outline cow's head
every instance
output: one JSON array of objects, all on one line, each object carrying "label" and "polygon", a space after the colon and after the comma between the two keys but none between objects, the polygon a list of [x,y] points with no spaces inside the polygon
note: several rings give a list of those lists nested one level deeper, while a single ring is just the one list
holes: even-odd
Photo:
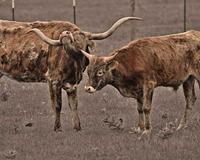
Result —
[{"label": "cow's head", "polygon": [[58,40],[54,40],[46,36],[43,32],[36,28],[32,29],[31,31],[35,32],[43,41],[50,45],[57,46],[64,46],[65,50],[69,53],[69,51],[78,52],[81,50],[89,51],[90,49],[94,47],[94,44],[92,40],[101,40],[106,38],[110,36],[120,25],[129,20],[141,20],[141,18],[135,17],[126,17],[122,18],[115,23],[114,23],[112,27],[106,31],[102,33],[94,33],[82,31],[81,30],[73,32],[67,31],[63,31],[60,35]]},{"label": "cow's head", "polygon": [[88,65],[87,71],[89,79],[86,85],[85,86],[85,90],[90,93],[94,93],[96,91],[101,89],[108,84],[112,83],[113,81],[113,71],[117,68],[118,64],[118,62],[114,59],[115,55],[108,56],[104,57],[100,57],[93,55],[90,54],[82,50],[81,52],[88,58],[89,62],[89,67]]},{"label": "cow's head", "polygon": [[42,40],[48,44],[54,46],[64,46],[65,49],[68,54],[69,52],[70,51],[77,52],[82,49],[83,50],[85,50],[90,51],[94,46],[94,42],[88,36],[89,33],[80,31],[76,31],[72,33],[73,32],[67,31],[63,31],[60,35],[58,40],[54,40],[48,37],[40,30],[36,28],[32,29],[31,30],[31,31],[36,33],[41,39]]}]

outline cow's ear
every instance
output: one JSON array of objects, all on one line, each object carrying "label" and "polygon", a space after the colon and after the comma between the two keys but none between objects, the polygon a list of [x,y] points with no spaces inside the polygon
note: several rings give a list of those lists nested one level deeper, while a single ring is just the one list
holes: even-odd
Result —
[{"label": "cow's ear", "polygon": [[110,61],[109,61],[106,66],[106,70],[111,71],[115,69],[118,65],[118,62],[114,60]]},{"label": "cow's ear", "polygon": [[93,41],[89,40],[88,39],[87,45],[86,52],[91,53],[93,50],[94,52],[95,44]]}]

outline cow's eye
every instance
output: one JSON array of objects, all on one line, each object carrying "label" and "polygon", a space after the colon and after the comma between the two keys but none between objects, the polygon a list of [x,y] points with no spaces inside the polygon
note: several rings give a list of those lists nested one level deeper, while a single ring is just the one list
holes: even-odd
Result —
[{"label": "cow's eye", "polygon": [[97,76],[100,76],[98,77],[103,76],[103,74],[104,74],[102,69],[97,72]]}]

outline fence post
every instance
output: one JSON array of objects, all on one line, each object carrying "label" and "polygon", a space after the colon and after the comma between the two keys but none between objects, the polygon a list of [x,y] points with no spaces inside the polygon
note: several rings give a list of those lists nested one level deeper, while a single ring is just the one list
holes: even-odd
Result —
[{"label": "fence post", "polygon": [[73,14],[74,24],[76,24],[76,0],[73,0]]},{"label": "fence post", "polygon": [[15,21],[15,0],[12,0],[12,21]]},{"label": "fence post", "polygon": [[187,12],[186,7],[186,0],[184,0],[184,33],[187,29],[186,18],[186,10]]},{"label": "fence post", "polygon": [[[134,16],[135,14],[135,10],[136,0],[130,0],[131,12],[131,16]],[[135,38],[135,25],[134,24],[136,23],[132,22],[134,23],[130,23],[132,24],[131,27],[131,40],[134,40]]]}]

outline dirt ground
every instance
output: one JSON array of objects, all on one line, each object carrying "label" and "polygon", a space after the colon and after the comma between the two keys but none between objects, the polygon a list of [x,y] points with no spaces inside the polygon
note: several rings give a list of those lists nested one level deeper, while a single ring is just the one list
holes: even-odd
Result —
[{"label": "dirt ground", "polygon": [[[85,93],[83,89],[87,77],[85,76],[79,87],[79,110],[83,131],[77,132],[72,129],[70,115],[66,97],[63,91],[63,107],[61,120],[63,130],[60,134],[53,131],[54,119],[53,111],[51,111],[49,93],[47,84],[31,83],[19,83],[4,77],[0,81],[0,160],[10,159],[23,160],[131,160],[199,160],[200,154],[200,99],[198,98],[191,115],[189,126],[183,130],[178,132],[174,131],[177,126],[185,107],[184,98],[182,88],[175,92],[167,88],[158,88],[155,93],[153,102],[152,121],[153,129],[150,139],[143,139],[139,140],[137,135],[129,133],[130,128],[136,124],[137,120],[136,104],[135,100],[122,97],[114,88],[108,86],[99,92],[92,95]],[[97,43],[96,51],[100,54],[106,54],[110,51],[118,48],[130,41],[130,27],[134,24],[137,38],[147,36],[168,34],[183,31],[183,2],[179,0],[170,1],[154,0],[138,0],[137,2],[135,15],[142,17],[145,21],[141,22],[129,23],[120,28],[114,35],[107,39]],[[130,15],[130,11],[129,0],[86,0],[82,1],[78,1],[77,16],[77,25],[84,30],[96,32],[105,30],[114,22],[121,17]],[[72,17],[72,1],[55,0],[16,0],[16,20],[23,21],[48,20],[64,20],[73,21]],[[200,11],[199,13],[200,4],[199,0],[190,0],[187,7],[188,29],[193,29],[200,30]],[[11,0],[0,0],[0,19],[11,19]],[[110,127],[103,121],[108,115],[116,121],[123,118],[123,124],[122,129],[114,129]],[[198,87],[196,86],[197,97],[200,96]]]}]

